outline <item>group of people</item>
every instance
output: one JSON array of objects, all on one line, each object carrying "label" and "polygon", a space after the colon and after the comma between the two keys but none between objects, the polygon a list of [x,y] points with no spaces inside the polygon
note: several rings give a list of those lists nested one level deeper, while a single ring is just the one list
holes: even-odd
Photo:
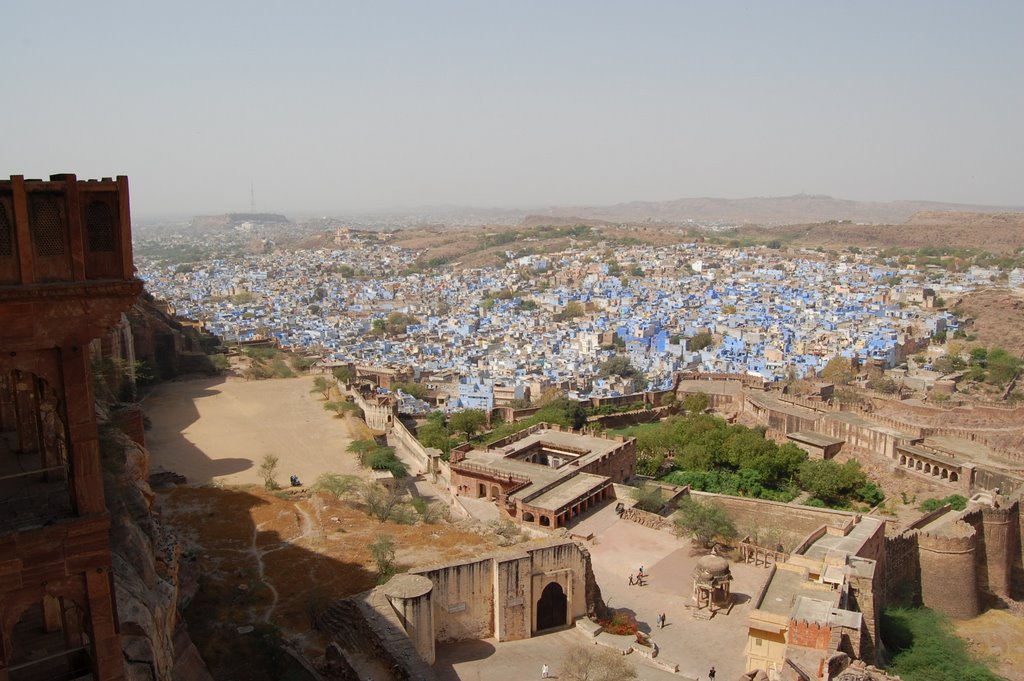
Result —
[{"label": "group of people", "polygon": [[641,565],[637,573],[635,579],[631,572],[629,576],[629,585],[645,586],[644,579],[650,575],[644,573],[644,569],[642,565]]}]

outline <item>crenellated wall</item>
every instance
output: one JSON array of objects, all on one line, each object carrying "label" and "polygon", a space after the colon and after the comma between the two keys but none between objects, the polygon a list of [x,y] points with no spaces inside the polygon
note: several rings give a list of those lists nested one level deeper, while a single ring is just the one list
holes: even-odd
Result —
[{"label": "crenellated wall", "polygon": [[884,602],[888,604],[916,606],[921,604],[921,570],[919,556],[918,537],[916,533],[910,532],[885,539],[885,551],[887,562],[887,569],[882,576],[884,580]]}]

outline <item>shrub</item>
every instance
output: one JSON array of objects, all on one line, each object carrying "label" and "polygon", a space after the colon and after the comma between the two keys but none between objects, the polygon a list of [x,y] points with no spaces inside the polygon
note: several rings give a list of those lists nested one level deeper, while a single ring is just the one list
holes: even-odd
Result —
[{"label": "shrub", "polygon": [[375,542],[371,544],[369,548],[377,569],[377,584],[384,584],[396,573],[394,540],[390,535],[384,534],[379,536]]},{"label": "shrub", "polygon": [[276,455],[270,454],[266,454],[263,458],[260,466],[258,470],[258,474],[264,481],[265,488],[268,490],[278,490],[280,487],[276,480],[277,468],[279,459]]},{"label": "shrub", "polygon": [[930,498],[923,501],[918,508],[919,511],[927,513],[934,511],[949,503],[953,510],[960,511],[965,509],[968,499],[959,494],[955,494],[942,498]]},{"label": "shrub", "polygon": [[315,491],[323,491],[339,499],[346,497],[358,489],[361,482],[357,476],[326,473],[318,477],[312,489]]},{"label": "shrub", "polygon": [[646,512],[657,513],[661,510],[665,502],[661,488],[655,485],[642,484],[630,491],[632,496],[636,501],[635,508]]}]

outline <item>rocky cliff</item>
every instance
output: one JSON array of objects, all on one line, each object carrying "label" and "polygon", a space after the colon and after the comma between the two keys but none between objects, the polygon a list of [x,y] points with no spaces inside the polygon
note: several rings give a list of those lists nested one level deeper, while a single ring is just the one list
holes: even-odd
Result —
[{"label": "rocky cliff", "polygon": [[[115,407],[102,401],[123,391],[98,391],[97,407],[106,504],[111,518],[110,537],[117,609],[127,680],[132,681],[213,681],[188,634],[181,612],[198,587],[198,570],[194,560],[184,555],[177,537],[161,524],[153,507],[154,495],[149,483],[149,454],[145,447],[141,409],[136,405]],[[214,369],[203,351],[197,331],[185,327],[145,294],[110,335],[93,348],[114,365],[127,366],[142,360],[152,367],[154,380],[171,378],[180,374]],[[135,371],[124,374],[120,380],[135,380]],[[126,394],[135,395],[134,385]]]},{"label": "rocky cliff", "polygon": [[182,555],[181,546],[176,537],[161,524],[153,512],[153,493],[148,483],[149,453],[111,424],[101,425],[101,445],[107,506],[111,516],[111,545],[117,608],[127,680],[132,681],[206,681],[212,679],[187,632],[181,610],[196,591],[198,576],[194,560]]},{"label": "rocky cliff", "polygon": [[135,360],[146,363],[152,370],[154,380],[168,380],[184,374],[195,373],[217,373],[206,352],[212,348],[203,346],[219,343],[215,337],[201,334],[196,328],[183,324],[173,317],[173,311],[144,293],[128,314],[127,318],[130,325]]}]

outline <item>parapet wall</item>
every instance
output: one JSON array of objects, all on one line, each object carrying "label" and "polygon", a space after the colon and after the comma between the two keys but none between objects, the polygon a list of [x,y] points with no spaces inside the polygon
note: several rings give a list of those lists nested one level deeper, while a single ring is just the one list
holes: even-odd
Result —
[{"label": "parapet wall", "polygon": [[589,552],[573,541],[555,540],[545,545],[532,547],[520,552],[488,557],[478,560],[414,570],[414,574],[422,575],[433,583],[432,595],[434,636],[439,643],[495,637],[500,641],[528,638],[537,631],[537,602],[544,588],[551,583],[558,583],[567,599],[566,625],[591,612],[603,611],[604,605],[591,568]]},{"label": "parapet wall", "polygon": [[845,524],[851,520],[855,514],[849,512],[795,505],[772,501],[730,496],[697,491],[691,491],[691,496],[696,499],[713,501],[724,508],[741,531],[748,528],[757,528],[777,529],[788,546],[796,546],[810,533],[825,525],[832,526]]},{"label": "parapet wall", "polygon": [[910,532],[885,539],[885,548],[887,568],[882,576],[884,580],[884,600],[885,604],[915,606],[921,605],[920,580],[920,565],[917,533]]}]

